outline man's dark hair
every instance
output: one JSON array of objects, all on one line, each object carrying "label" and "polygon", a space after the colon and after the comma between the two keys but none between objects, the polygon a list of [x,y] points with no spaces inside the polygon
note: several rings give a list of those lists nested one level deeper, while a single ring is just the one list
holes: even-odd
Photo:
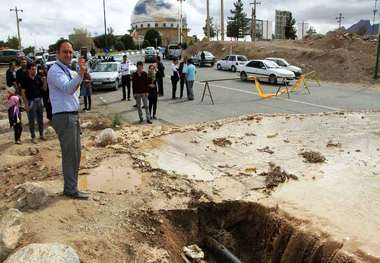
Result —
[{"label": "man's dark hair", "polygon": [[33,67],[37,67],[36,63],[28,63],[27,66],[27,70],[31,69]]},{"label": "man's dark hair", "polygon": [[143,66],[143,62],[142,61],[138,61],[136,64],[137,68],[139,66]]},{"label": "man's dark hair", "polygon": [[69,43],[72,47],[73,45],[69,40],[65,39],[61,39],[59,40],[58,40],[56,44],[57,52],[59,52],[61,48],[64,43]]},{"label": "man's dark hair", "polygon": [[126,58],[128,58],[127,55],[123,55],[123,59]]},{"label": "man's dark hair", "polygon": [[191,58],[187,60],[188,65],[189,64],[193,64],[193,60]]}]

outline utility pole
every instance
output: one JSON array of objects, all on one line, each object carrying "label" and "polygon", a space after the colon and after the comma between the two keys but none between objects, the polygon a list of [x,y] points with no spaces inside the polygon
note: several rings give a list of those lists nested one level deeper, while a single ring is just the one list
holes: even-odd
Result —
[{"label": "utility pole", "polygon": [[257,5],[259,5],[262,3],[255,0],[254,1],[253,3],[250,3],[250,5],[253,5],[252,12],[251,30],[251,41],[253,41],[254,42],[256,38],[256,13]]},{"label": "utility pole", "polygon": [[107,39],[107,35],[106,20],[106,11],[105,4],[105,0],[103,0],[103,4],[104,18],[104,29],[105,43],[105,47],[106,49],[108,45],[107,41],[108,43]]},{"label": "utility pole", "polygon": [[375,0],[375,6],[373,11],[374,15],[373,20],[373,24],[372,28],[373,26],[373,32],[371,33],[375,33],[375,27],[376,15],[378,11],[377,8],[377,4],[378,0]]},{"label": "utility pole", "polygon": [[337,20],[339,24],[339,28],[337,29],[341,29],[342,27],[342,22],[344,18],[342,14],[343,13],[340,13],[338,18],[337,16],[336,19]]},{"label": "utility pole", "polygon": [[225,34],[224,25],[224,0],[221,0],[221,41],[224,41]]},{"label": "utility pole", "polygon": [[207,0],[207,19],[206,17],[207,23],[206,21],[207,26],[206,24],[207,30],[207,38],[209,42],[211,37],[211,32],[210,17],[210,11],[209,0]]},{"label": "utility pole", "polygon": [[21,43],[20,30],[19,23],[23,20],[19,18],[18,14],[19,12],[23,12],[23,10],[22,9],[18,9],[17,6],[13,9],[10,9],[10,12],[13,12],[14,11],[16,15],[17,32],[18,36],[18,40],[19,44],[18,47],[21,51]]},{"label": "utility pole", "polygon": [[374,78],[377,79],[379,78],[379,65],[380,61],[379,63],[380,55],[380,31],[379,29],[378,38],[378,46],[376,60],[375,73]]},{"label": "utility pole", "polygon": [[183,44],[182,43],[183,27],[183,15],[182,2],[186,0],[176,0],[180,2],[180,13],[179,17],[180,15],[179,22],[179,43]]}]

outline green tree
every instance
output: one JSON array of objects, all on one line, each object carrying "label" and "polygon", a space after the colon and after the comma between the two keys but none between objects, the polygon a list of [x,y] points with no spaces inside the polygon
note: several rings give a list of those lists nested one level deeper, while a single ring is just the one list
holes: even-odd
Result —
[{"label": "green tree", "polygon": [[34,54],[35,50],[35,47],[34,46],[30,46],[24,49],[23,50],[24,54],[27,55],[31,53]]},{"label": "green tree", "polygon": [[120,40],[116,41],[116,42],[114,46],[117,51],[120,51],[125,50],[125,46],[124,43]]},{"label": "green tree", "polygon": [[[116,41],[116,39],[114,35],[112,34],[107,34],[107,38],[106,39],[104,35],[101,35],[94,38],[93,39],[94,43],[96,47],[102,49],[106,47],[111,48],[113,47]],[[107,47],[105,41],[107,39]]]},{"label": "green tree", "polygon": [[227,36],[230,37],[237,39],[240,38],[244,38],[247,33],[248,31],[249,33],[249,18],[248,20],[247,15],[244,11],[243,4],[242,0],[237,0],[234,4],[235,9],[230,11],[232,15],[232,16],[228,17],[227,28]]},{"label": "green tree", "polygon": [[297,36],[296,24],[296,20],[293,17],[291,12],[287,20],[285,28],[285,38],[287,39],[291,39],[295,40]]},{"label": "green tree", "polygon": [[[159,32],[153,29],[147,31],[144,37],[144,43],[147,42],[150,44],[147,46],[151,46],[156,47],[156,44],[158,45],[157,46],[161,46],[162,40],[160,35]],[[156,39],[157,39],[157,43],[156,43]]]},{"label": "green tree", "polygon": [[18,38],[14,36],[15,37],[8,37],[8,39],[6,43],[6,46],[9,48],[14,49],[18,49],[19,47],[19,42]]},{"label": "green tree", "polygon": [[[216,29],[213,19],[213,17],[211,17],[210,20],[210,38],[214,38],[216,35]],[[206,37],[208,33],[207,30],[208,30],[207,27],[207,17],[205,21],[205,26],[203,27],[203,31],[205,35]]]},{"label": "green tree", "polygon": [[6,47],[6,42],[1,40],[0,41],[0,48],[2,48]]},{"label": "green tree", "polygon": [[120,40],[122,41],[125,47],[125,49],[130,50],[135,49],[135,46],[136,48],[133,38],[128,34],[126,34],[122,36]]},{"label": "green tree", "polygon": [[92,46],[93,48],[94,42],[92,38],[91,39],[91,34],[84,28],[74,28],[73,31],[73,33],[69,35],[69,40],[72,42],[74,51],[75,50],[80,50],[81,47],[86,47],[90,49]]}]

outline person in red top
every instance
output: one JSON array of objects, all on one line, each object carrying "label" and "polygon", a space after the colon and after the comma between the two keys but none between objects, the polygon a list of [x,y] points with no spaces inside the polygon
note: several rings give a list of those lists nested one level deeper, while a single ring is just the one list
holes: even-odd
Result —
[{"label": "person in red top", "polygon": [[147,123],[151,124],[148,103],[149,86],[148,85],[148,75],[144,70],[144,66],[142,61],[138,61],[136,65],[137,65],[137,71],[133,74],[132,79],[132,86],[134,98],[135,98],[139,116],[141,124],[143,121],[143,115],[141,107],[141,102],[143,103],[146,113],[146,115]]}]

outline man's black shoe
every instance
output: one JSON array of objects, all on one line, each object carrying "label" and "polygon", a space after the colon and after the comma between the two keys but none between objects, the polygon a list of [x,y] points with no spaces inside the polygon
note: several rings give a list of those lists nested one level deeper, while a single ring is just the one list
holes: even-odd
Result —
[{"label": "man's black shoe", "polygon": [[149,120],[147,120],[148,125],[149,124],[151,124],[153,123]]},{"label": "man's black shoe", "polygon": [[73,194],[68,194],[64,193],[64,196],[74,199],[88,200],[89,198],[89,194],[87,193],[81,192],[79,191]]}]

